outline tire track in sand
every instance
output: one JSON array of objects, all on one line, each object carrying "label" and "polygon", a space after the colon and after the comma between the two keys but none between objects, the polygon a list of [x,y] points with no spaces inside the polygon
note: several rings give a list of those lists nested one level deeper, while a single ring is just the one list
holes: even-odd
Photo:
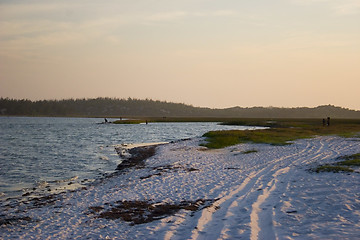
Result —
[{"label": "tire track in sand", "polygon": [[[253,205],[253,211],[254,221],[251,223],[255,223],[251,229],[251,239],[275,239],[278,237],[273,227],[276,225],[274,211],[276,207],[280,202],[279,196],[282,195],[288,191],[287,187],[290,185],[286,184],[292,180],[296,182],[296,176],[295,172],[299,170],[299,166],[301,167],[307,164],[311,164],[316,161],[327,159],[332,159],[339,156],[340,153],[349,148],[348,144],[343,144],[340,146],[333,141],[335,137],[320,137],[317,145],[317,149],[314,153],[295,158],[293,162],[289,164],[289,169],[281,174],[275,174],[274,179],[270,180],[269,184],[270,190],[266,192],[264,191],[263,195],[259,196],[257,201]],[[275,194],[275,189],[277,189]]]},{"label": "tire track in sand", "polygon": [[[222,231],[224,227],[233,214],[234,208],[242,210],[247,208],[239,206],[249,204],[247,199],[250,198],[254,202],[259,194],[258,189],[264,185],[261,180],[268,174],[274,174],[274,171],[282,171],[278,165],[282,165],[283,161],[298,155],[308,155],[308,151],[312,151],[313,147],[307,142],[304,147],[298,151],[289,155],[285,156],[269,161],[267,166],[252,172],[245,178],[242,184],[231,191],[226,195],[221,194],[222,198],[217,201],[210,207],[202,210],[200,214],[197,214],[198,220],[194,219],[182,222],[187,226],[182,226],[172,229],[167,235],[167,239],[172,239],[173,235],[176,240],[176,235],[186,239],[217,239],[220,237],[226,237],[226,230]],[[175,232],[183,232],[182,229],[190,229],[194,229],[190,235]],[[251,220],[244,218],[245,221],[249,222]],[[252,169],[258,168],[260,166],[254,166]],[[246,218],[250,218],[249,213]],[[242,202],[246,202],[246,204],[241,204]],[[248,171],[251,169],[245,169]],[[188,225],[194,225],[191,227]]]},{"label": "tire track in sand", "polygon": [[[243,187],[244,191],[240,193],[238,197],[234,197],[226,196],[228,203],[219,204],[219,207],[228,209],[223,212],[222,216],[219,216],[218,212],[214,213],[216,216],[213,221],[201,222],[205,219],[199,219],[198,226],[205,226],[205,227],[194,229],[191,239],[220,239],[244,237],[253,239],[264,238],[268,239],[275,238],[275,236],[272,225],[272,214],[270,205],[273,203],[267,203],[268,198],[276,188],[278,183],[282,180],[280,177],[285,176],[289,173],[290,168],[295,166],[306,159],[318,159],[322,154],[326,139],[321,138],[318,142],[311,142],[307,141],[304,147],[295,153],[275,159],[266,167],[253,174],[253,178],[257,181],[248,181],[247,187]],[[246,208],[251,205],[251,210]],[[218,228],[221,223],[223,228]],[[213,225],[214,221],[219,223]],[[266,214],[262,214],[265,210]],[[246,216],[238,216],[242,214]],[[239,226],[244,229],[239,229]]]},{"label": "tire track in sand", "polygon": [[272,198],[270,198],[271,194],[280,186],[289,181],[289,177],[291,177],[291,172],[290,172],[293,168],[302,164],[305,162],[311,162],[316,159],[320,158],[323,154],[328,155],[324,150],[325,146],[329,144],[330,140],[326,138],[317,138],[320,140],[318,142],[312,141],[312,147],[308,146],[301,154],[296,154],[291,158],[288,159],[287,166],[282,168],[278,170],[269,178],[265,180],[264,185],[268,186],[264,189],[263,193],[259,195],[257,199],[252,205],[252,210],[250,216],[250,224],[251,230],[250,239],[254,240],[257,239],[276,239],[276,234],[274,230],[274,226],[273,213],[273,209],[277,204],[279,200],[278,194],[282,192],[278,190],[277,196],[272,195]]},{"label": "tire track in sand", "polygon": [[[190,217],[185,214],[180,216],[176,224],[165,227],[165,239],[230,239],[243,237],[249,239],[275,239],[276,235],[274,231],[273,208],[279,201],[279,196],[273,196],[276,189],[281,195],[281,190],[285,190],[286,181],[291,177],[291,172],[292,168],[311,163],[315,160],[334,157],[346,148],[346,144],[340,147],[333,144],[333,137],[320,137],[320,138],[299,142],[287,147],[294,147],[295,149],[287,155],[273,159],[266,165],[259,166],[260,164],[244,170],[252,172],[246,177],[241,184],[225,194],[221,193],[220,199],[211,206],[200,211]],[[272,151],[282,151],[282,148],[274,147]],[[187,231],[193,229],[191,233]]]},{"label": "tire track in sand", "polygon": [[[259,220],[259,214],[268,208],[266,201],[272,192],[276,189],[276,185],[279,181],[279,176],[287,173],[290,169],[290,165],[294,164],[293,159],[308,156],[311,154],[316,155],[323,146],[318,147],[311,145],[308,141],[306,144],[301,150],[283,157],[271,161],[271,164],[259,171],[257,175],[257,180],[248,193],[245,199],[237,199],[232,203],[232,208],[227,211],[233,215],[232,219],[227,220],[223,228],[219,237],[224,239],[238,237],[244,237],[254,239],[258,239],[258,234],[264,227]],[[273,235],[271,231],[267,231],[267,238],[271,238]],[[262,218],[267,224],[272,221],[268,218]],[[238,214],[233,213],[241,213],[245,214],[245,217],[238,217]],[[250,205],[252,209],[248,209]]]}]

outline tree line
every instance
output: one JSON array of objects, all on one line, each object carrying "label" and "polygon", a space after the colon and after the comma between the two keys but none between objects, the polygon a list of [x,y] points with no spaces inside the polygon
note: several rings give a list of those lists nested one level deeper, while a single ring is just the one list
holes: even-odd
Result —
[{"label": "tree line", "polygon": [[360,111],[357,111],[330,105],[319,106],[314,108],[301,107],[297,108],[252,107],[248,108],[237,107],[222,109],[214,109],[194,106],[181,103],[176,103],[147,99],[138,99],[130,98],[126,99],[108,98],[73,99],[55,100],[47,100],[33,101],[25,99],[20,99],[0,98],[0,115],[7,116],[40,116],[85,117],[182,117],[203,117],[226,118],[323,118],[329,116],[333,118],[337,118],[360,119]]}]

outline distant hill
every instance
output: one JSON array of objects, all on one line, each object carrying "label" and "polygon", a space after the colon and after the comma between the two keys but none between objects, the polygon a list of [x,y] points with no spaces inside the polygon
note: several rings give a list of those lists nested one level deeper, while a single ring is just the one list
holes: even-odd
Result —
[{"label": "distant hill", "polygon": [[103,98],[89,99],[44,100],[40,101],[20,100],[5,98],[0,98],[0,115],[15,116],[71,116],[94,117],[189,117],[203,117],[226,118],[324,118],[328,116],[333,118],[360,119],[360,111],[357,111],[330,105],[320,106],[313,108],[302,107],[296,108],[256,107],[247,108],[237,107],[222,109],[216,109],[197,107],[180,103],[173,103],[164,101],[144,100],[130,98],[126,99]]}]

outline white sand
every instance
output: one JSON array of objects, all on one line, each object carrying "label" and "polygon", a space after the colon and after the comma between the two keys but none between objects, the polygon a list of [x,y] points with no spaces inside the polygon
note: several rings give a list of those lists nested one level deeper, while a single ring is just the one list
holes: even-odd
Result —
[{"label": "white sand", "polygon": [[[52,204],[36,207],[31,204],[16,204],[1,210],[8,217],[30,217],[0,226],[0,238],[7,239],[142,239],[360,239],[360,175],[358,171],[353,173],[315,173],[307,170],[321,164],[335,162],[337,157],[360,152],[360,139],[346,139],[335,137],[319,137],[312,139],[300,140],[289,146],[273,146],[262,144],[243,144],[219,150],[206,150],[198,145],[201,139],[196,139],[158,146],[157,154],[146,161],[146,168],[130,170],[123,174],[107,179],[84,190],[73,191],[59,195]],[[194,201],[198,199],[211,199],[215,200],[210,206],[194,211],[182,210],[170,216],[144,224],[133,225],[120,219],[110,220],[101,218],[88,207],[100,206],[106,208],[118,201],[129,200],[145,200],[155,203],[178,203],[183,200]],[[246,154],[241,152],[255,148],[258,152]]]}]

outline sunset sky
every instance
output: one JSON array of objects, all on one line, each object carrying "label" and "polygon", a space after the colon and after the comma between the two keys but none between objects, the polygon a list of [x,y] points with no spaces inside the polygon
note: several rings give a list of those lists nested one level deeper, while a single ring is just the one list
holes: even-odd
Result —
[{"label": "sunset sky", "polygon": [[305,106],[310,107],[327,104],[360,110],[360,0],[115,0],[61,0],[0,0],[0,97],[37,100],[50,99],[109,97],[163,100],[213,108],[262,106],[291,107]]}]

